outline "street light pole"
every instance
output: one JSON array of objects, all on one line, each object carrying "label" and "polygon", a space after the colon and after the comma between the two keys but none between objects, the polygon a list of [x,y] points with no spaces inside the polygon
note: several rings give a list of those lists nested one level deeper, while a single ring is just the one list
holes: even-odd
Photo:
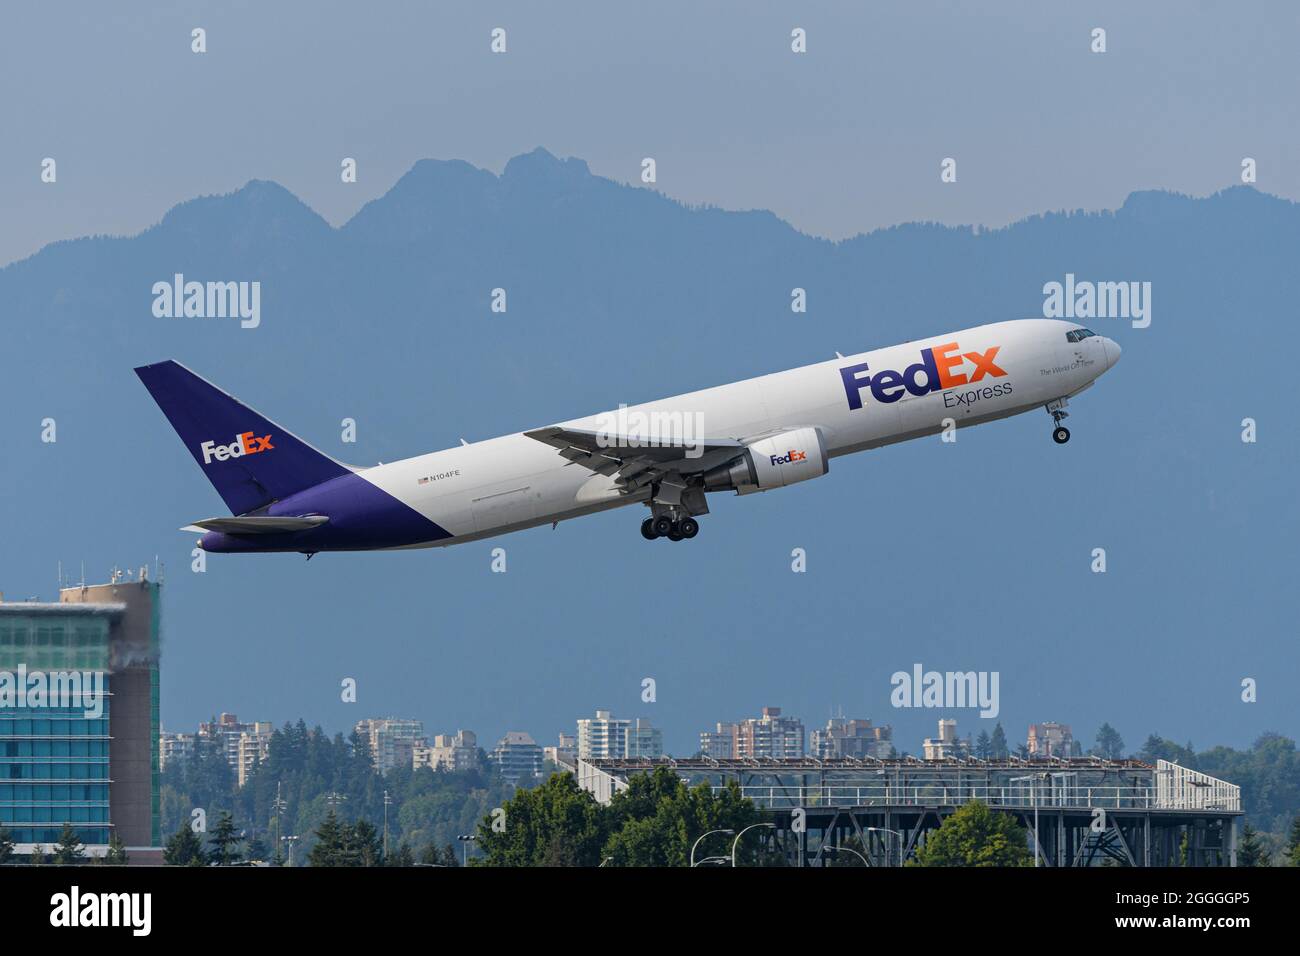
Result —
[{"label": "street light pole", "polygon": [[841,850],[853,853],[857,857],[862,860],[865,866],[869,867],[871,865],[862,854],[855,850],[849,847],[841,845],[828,848],[838,853]]},{"label": "street light pole", "polygon": [[1011,778],[1011,782],[1019,782],[1027,780],[1031,782],[1031,797],[1034,813],[1034,825],[1033,829],[1034,843],[1034,865],[1037,869],[1040,865],[1040,842],[1038,800],[1038,781],[1047,777],[1047,772],[1040,773]]},{"label": "street light pole", "polygon": [[477,835],[466,835],[462,834],[457,837],[458,841],[462,842],[463,854],[463,858],[462,867],[467,867],[467,853],[469,843],[477,839]]},{"label": "street light pole", "polygon": [[384,816],[383,849],[384,858],[387,862],[389,855],[388,826],[388,808],[392,802],[389,791],[385,790],[383,793]]},{"label": "street light pole", "polygon": [[[887,832],[897,837],[899,841],[900,853],[900,861],[899,866],[901,867],[903,863],[902,857],[903,853],[903,834],[899,831],[888,828],[878,827],[866,827],[862,829],[866,832]],[[888,867],[888,860],[889,856],[887,844],[886,846],[886,864]]]},{"label": "street light pole", "polygon": [[738,844],[744,833],[756,828],[775,828],[775,823],[758,823],[746,827],[737,834],[733,842],[731,858],[731,864],[733,868],[736,866],[736,857]]},{"label": "street light pole", "polygon": [[689,857],[689,864],[692,869],[696,866],[695,859],[695,851],[699,844],[708,836],[715,833],[719,833],[734,834],[734,829],[726,828],[728,829],[716,829],[708,831],[701,835],[692,845]]}]

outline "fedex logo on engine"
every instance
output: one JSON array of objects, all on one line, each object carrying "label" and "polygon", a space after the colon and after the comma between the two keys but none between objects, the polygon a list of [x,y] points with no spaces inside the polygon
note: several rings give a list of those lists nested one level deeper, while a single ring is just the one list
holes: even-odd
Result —
[{"label": "fedex logo on engine", "polygon": [[921,360],[900,372],[892,369],[881,370],[872,375],[862,374],[869,371],[869,364],[863,363],[839,369],[850,409],[862,409],[862,391],[868,388],[876,401],[887,404],[897,401],[907,392],[919,397],[933,392],[975,383],[986,377],[1004,377],[1008,373],[993,362],[1001,346],[994,346],[983,352],[961,352],[957,341],[920,350]]},{"label": "fedex logo on engine", "polygon": [[213,460],[222,461],[258,453],[275,448],[270,441],[271,435],[258,437],[251,430],[237,435],[232,443],[225,445],[218,445],[212,440],[203,442],[200,449],[203,456],[203,464],[210,464]]},{"label": "fedex logo on engine", "polygon": [[772,466],[780,464],[787,464],[800,461],[807,461],[807,456],[806,452],[790,449],[785,455],[781,456],[774,455],[769,456]]}]

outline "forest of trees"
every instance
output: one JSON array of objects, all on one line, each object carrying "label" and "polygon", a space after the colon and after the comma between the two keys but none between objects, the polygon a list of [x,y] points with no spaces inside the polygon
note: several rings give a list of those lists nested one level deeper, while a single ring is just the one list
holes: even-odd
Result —
[{"label": "forest of trees", "polygon": [[[483,855],[477,862],[489,866],[687,866],[696,840],[713,831],[730,830],[739,839],[746,828],[763,822],[763,813],[750,801],[742,797],[736,784],[715,793],[706,782],[690,788],[674,771],[661,766],[651,773],[632,775],[627,788],[615,795],[608,805],[599,804],[590,793],[579,788],[571,774],[555,774],[534,790],[521,790],[494,815],[481,822],[476,836]],[[738,865],[784,865],[784,856],[770,849],[765,852],[761,835],[754,835],[746,842],[736,844]],[[697,862],[729,850],[733,841],[721,833],[695,857]]]},{"label": "forest of trees", "polygon": [[256,855],[271,861],[277,856],[276,801],[280,799],[280,836],[298,836],[292,847],[294,864],[306,863],[317,841],[317,831],[332,813],[346,823],[364,822],[376,828],[381,842],[385,791],[389,793],[388,822],[390,856],[396,857],[403,846],[415,861],[445,863],[431,859],[430,852],[445,855],[446,847],[456,845],[458,836],[474,833],[479,821],[509,798],[515,788],[500,779],[481,752],[477,769],[455,772],[400,768],[382,776],[373,768],[367,742],[357,734],[327,736],[319,727],[309,730],[302,720],[274,731],[266,758],[242,789],[219,747],[201,739],[190,757],[169,762],[162,777],[161,798],[162,829],[165,837],[189,827],[194,809],[201,809],[207,822],[206,842],[210,845],[225,813],[229,815],[245,860],[251,843]]}]

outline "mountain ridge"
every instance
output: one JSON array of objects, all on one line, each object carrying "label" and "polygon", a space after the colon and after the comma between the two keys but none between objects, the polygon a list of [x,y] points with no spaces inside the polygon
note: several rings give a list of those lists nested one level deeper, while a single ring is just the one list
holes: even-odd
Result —
[{"label": "mountain ridge", "polygon": [[[23,258],[0,267],[0,273],[69,244],[136,239],[160,230],[185,232],[200,215],[246,214],[246,226],[268,225],[278,228],[287,218],[307,233],[383,241],[381,231],[404,223],[408,228],[386,241],[409,241],[428,234],[429,227],[418,229],[401,213],[408,203],[434,200],[444,207],[455,189],[472,188],[471,199],[487,200],[499,212],[510,199],[516,199],[541,185],[553,191],[549,199],[575,198],[581,190],[607,190],[609,195],[635,193],[640,198],[663,201],[665,210],[767,220],[798,237],[839,247],[859,244],[881,234],[917,229],[976,235],[996,234],[1045,220],[1084,217],[1140,220],[1202,203],[1221,203],[1244,210],[1247,201],[1278,216],[1296,212],[1298,203],[1242,183],[1202,196],[1162,189],[1133,190],[1118,207],[1088,210],[1082,208],[1045,210],[996,227],[915,220],[882,226],[835,240],[803,231],[767,208],[727,209],[710,205],[691,205],[655,189],[624,184],[592,173],[587,161],[574,157],[560,158],[540,146],[509,159],[500,175],[462,160],[419,159],[381,195],[368,201],[339,226],[332,225],[291,190],[274,180],[253,179],[226,193],[201,194],[174,204],[153,224],[133,233],[85,235],[57,240]],[[452,200],[464,210],[458,196]]]}]

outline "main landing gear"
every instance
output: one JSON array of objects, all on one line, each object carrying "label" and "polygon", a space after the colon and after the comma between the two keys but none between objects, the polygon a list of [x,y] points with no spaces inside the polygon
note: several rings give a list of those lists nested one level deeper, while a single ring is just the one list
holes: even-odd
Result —
[{"label": "main landing gear", "polygon": [[661,515],[643,520],[641,527],[641,532],[644,538],[651,540],[661,537],[665,537],[672,541],[694,538],[699,533],[699,523],[692,517],[686,516],[679,519],[675,519],[667,515]]},{"label": "main landing gear", "polygon": [[1059,399],[1049,403],[1045,407],[1052,417],[1055,424],[1052,434],[1053,441],[1058,444],[1066,444],[1070,438],[1070,430],[1060,423],[1070,414],[1063,409],[1066,404],[1066,399]]}]

